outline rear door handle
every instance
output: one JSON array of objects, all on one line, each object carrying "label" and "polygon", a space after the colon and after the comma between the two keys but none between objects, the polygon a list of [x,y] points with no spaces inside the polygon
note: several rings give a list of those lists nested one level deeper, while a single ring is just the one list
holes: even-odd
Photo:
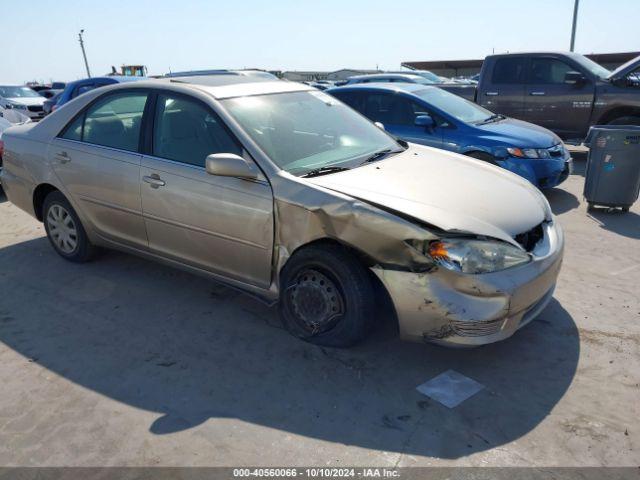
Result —
[{"label": "rear door handle", "polygon": [[166,182],[161,179],[160,178],[157,174],[153,174],[150,176],[144,176],[143,179],[145,182],[150,184],[152,188],[157,188],[161,186],[165,186]]},{"label": "rear door handle", "polygon": [[490,92],[485,92],[485,95],[488,96],[498,96],[499,94],[499,92],[492,91]]},{"label": "rear door handle", "polygon": [[65,164],[69,162],[70,162],[71,159],[66,151],[61,151],[57,153],[56,152],[55,156],[61,164]]},{"label": "rear door handle", "polygon": [[533,91],[529,93],[529,95],[536,96],[544,96],[545,94],[545,92],[543,91]]}]

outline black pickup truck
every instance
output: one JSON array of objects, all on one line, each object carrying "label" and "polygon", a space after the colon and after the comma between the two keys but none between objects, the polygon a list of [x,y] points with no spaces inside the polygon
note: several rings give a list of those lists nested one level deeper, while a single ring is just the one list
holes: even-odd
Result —
[{"label": "black pickup truck", "polygon": [[611,72],[584,56],[576,53],[518,53],[488,56],[483,62],[478,85],[466,85],[444,84],[439,87],[473,101],[494,112],[531,122],[552,130],[569,143],[580,143],[586,135],[590,126],[598,124],[623,124],[640,125],[640,56]]}]

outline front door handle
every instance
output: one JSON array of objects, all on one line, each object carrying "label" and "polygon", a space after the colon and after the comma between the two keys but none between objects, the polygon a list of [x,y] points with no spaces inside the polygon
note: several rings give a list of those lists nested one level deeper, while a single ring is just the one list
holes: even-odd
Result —
[{"label": "front door handle", "polygon": [[544,96],[545,94],[545,92],[543,91],[533,91],[529,93],[529,95],[536,96]]},{"label": "front door handle", "polygon": [[144,176],[143,179],[146,183],[149,183],[152,188],[157,188],[161,186],[165,186],[166,182],[161,179],[160,179],[159,175],[155,174],[150,175],[152,176]]},{"label": "front door handle", "polygon": [[70,162],[71,159],[66,151],[61,151],[57,153],[56,152],[55,156],[61,164],[65,164],[69,162]]},{"label": "front door handle", "polygon": [[489,92],[485,92],[485,95],[488,96],[498,96],[499,94],[499,92],[495,91],[491,91]]}]

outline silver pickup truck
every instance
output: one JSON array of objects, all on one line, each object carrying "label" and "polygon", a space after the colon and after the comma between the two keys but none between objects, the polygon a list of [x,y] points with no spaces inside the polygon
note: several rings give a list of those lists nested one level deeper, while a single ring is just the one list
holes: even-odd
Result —
[{"label": "silver pickup truck", "polygon": [[572,53],[535,52],[487,56],[483,63],[477,87],[473,85],[441,84],[440,87],[477,103],[493,112],[534,123],[552,130],[569,143],[580,143],[587,133],[590,126],[598,124],[640,125],[640,57],[635,58],[611,72],[583,55]]}]

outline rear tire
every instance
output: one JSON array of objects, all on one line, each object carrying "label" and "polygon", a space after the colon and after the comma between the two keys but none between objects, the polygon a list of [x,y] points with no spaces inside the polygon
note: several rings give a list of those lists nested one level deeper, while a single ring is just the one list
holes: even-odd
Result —
[{"label": "rear tire", "polygon": [[88,262],[95,254],[95,248],[89,240],[78,216],[73,208],[64,195],[58,191],[53,191],[46,196],[43,206],[42,216],[48,239],[56,252],[67,260],[78,263]]},{"label": "rear tire", "polygon": [[333,347],[346,347],[354,345],[366,337],[373,322],[375,301],[374,291],[369,272],[346,248],[336,245],[313,245],[297,251],[287,263],[281,272],[280,313],[285,328],[293,335],[305,341],[318,345]]},{"label": "rear tire", "polygon": [[637,116],[631,115],[629,116],[625,116],[616,118],[608,122],[608,125],[631,125],[640,126],[640,116]]}]

